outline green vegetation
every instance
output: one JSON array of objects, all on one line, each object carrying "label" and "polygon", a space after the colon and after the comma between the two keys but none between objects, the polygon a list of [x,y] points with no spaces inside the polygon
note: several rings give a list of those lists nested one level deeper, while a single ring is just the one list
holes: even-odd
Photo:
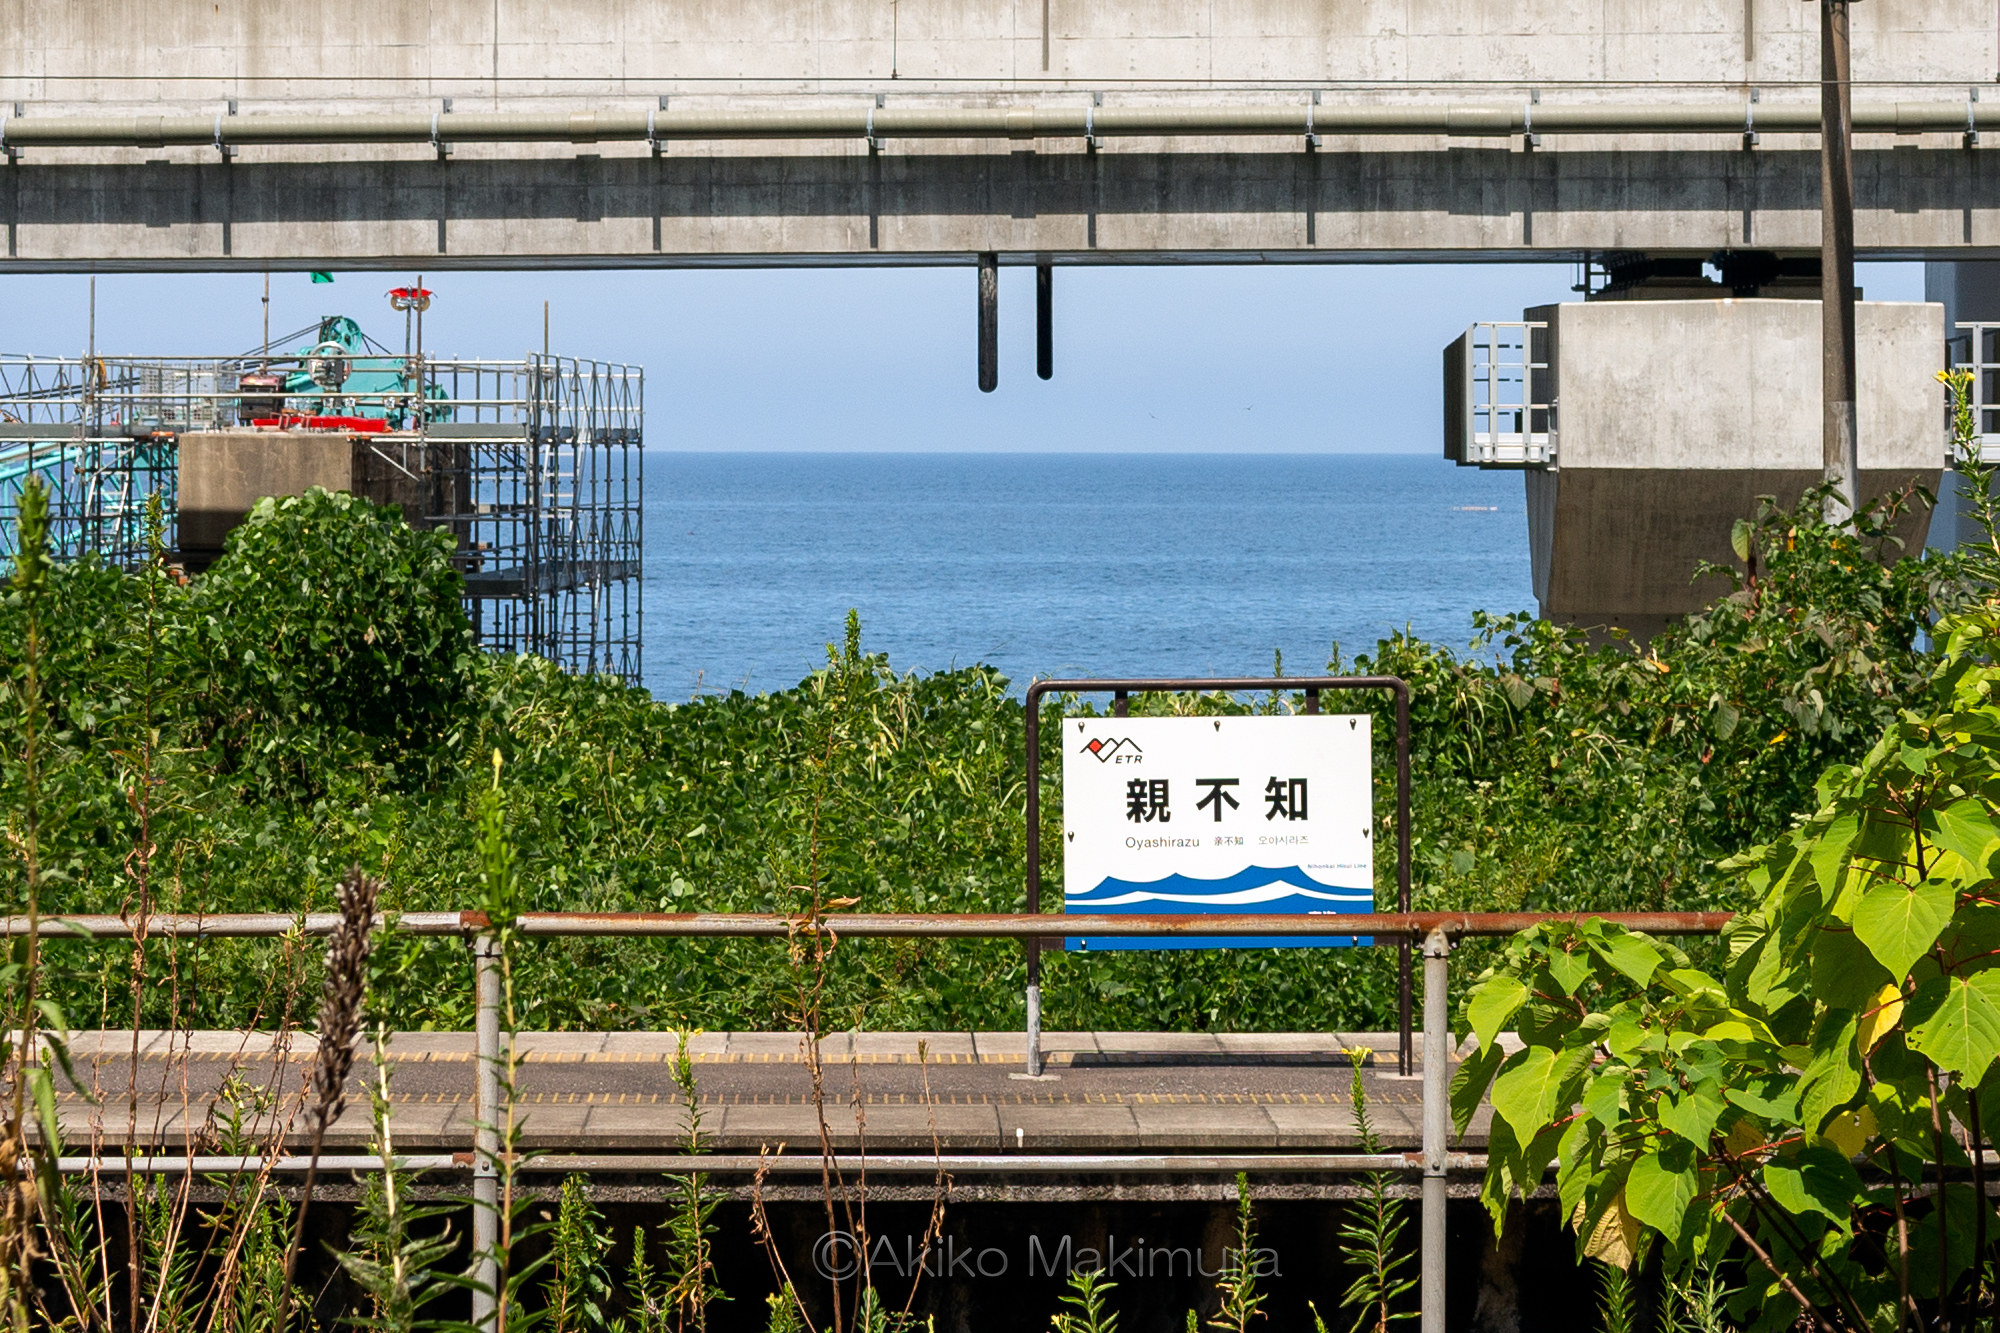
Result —
[{"label": "green vegetation", "polygon": [[1220,1333],[1247,1333],[1252,1321],[1266,1317],[1261,1308],[1266,1298],[1257,1285],[1265,1254],[1257,1248],[1257,1237],[1253,1222],[1253,1205],[1247,1174],[1239,1172],[1236,1178],[1237,1201],[1235,1243],[1225,1250],[1221,1273],[1217,1280],[1219,1307],[1206,1326]]},{"label": "green vegetation", "polygon": [[1075,1312],[1059,1311],[1051,1318],[1051,1333],[1116,1333],[1117,1315],[1108,1311],[1108,1294],[1119,1285],[1105,1278],[1101,1269],[1073,1269],[1068,1278],[1069,1291],[1060,1298],[1062,1304],[1073,1308]]},{"label": "green vegetation", "polygon": [[[789,691],[661,703],[610,678],[572,678],[535,659],[498,659],[473,650],[442,535],[415,532],[361,499],[317,493],[261,506],[211,571],[188,584],[156,568],[131,576],[86,562],[48,569],[42,895],[50,911],[119,911],[143,898],[163,910],[325,910],[338,872],[356,863],[382,879],[389,911],[470,906],[477,893],[477,810],[501,755],[523,908],[595,910],[805,910],[815,893],[869,910],[1003,911],[1023,904],[1023,719],[1009,683],[987,668],[904,675],[863,648],[856,623],[822,669]],[[1737,591],[1641,650],[1522,617],[1480,617],[1475,650],[1463,655],[1401,635],[1336,668],[1398,673],[1413,682],[1415,895],[1419,906],[1606,909],[1721,906],[1744,900],[1716,863],[1782,832],[1826,764],[1855,761],[1898,712],[1930,691],[1929,621],[1978,594],[1961,556],[1887,563],[1895,504],[1868,515],[1856,534],[1827,528],[1811,497],[1739,524]],[[1044,986],[1050,1025],[1184,1029],[1384,1028],[1393,1020],[1394,960],[1384,950],[1054,956]],[[780,951],[769,943],[587,940],[523,946],[517,994],[523,1028],[770,1027],[792,1013]],[[1013,945],[872,940],[841,945],[820,997],[827,1027],[948,1028],[1015,1026],[1023,962]],[[470,1027],[470,970],[458,945],[390,936],[374,1016],[396,1027]],[[267,1003],[274,946],[208,944],[157,964],[202,972],[184,1021],[227,1026]],[[108,955],[58,943],[55,984],[81,1023],[119,1005]],[[1205,712],[1285,710],[1296,697],[1137,700],[1135,706]],[[23,670],[19,595],[0,608],[0,666]],[[1061,819],[1054,729],[1045,727],[1046,820]],[[1378,744],[1382,845],[1392,846],[1389,747]],[[0,710],[6,752],[24,754],[19,707]],[[20,762],[0,770],[0,799],[19,810]],[[1045,835],[1045,884],[1060,885],[1058,839]],[[1394,865],[1379,864],[1383,905],[1393,904]],[[13,901],[24,893],[18,857],[5,866]],[[1378,737],[1391,736],[1387,699],[1376,700]]]},{"label": "green vegetation", "polygon": [[[1408,1200],[1394,1193],[1395,1177],[1388,1171],[1369,1171],[1362,1176],[1362,1193],[1343,1219],[1339,1231],[1341,1256],[1345,1266],[1356,1274],[1341,1298],[1341,1306],[1355,1313],[1348,1333],[1392,1333],[1392,1324],[1417,1318],[1418,1312],[1406,1298],[1419,1282],[1410,1269],[1415,1255],[1402,1238],[1408,1224]],[[1371,1052],[1362,1047],[1349,1051],[1352,1070],[1350,1093],[1356,1135],[1362,1152],[1373,1155],[1386,1150],[1374,1128],[1362,1071]]]},{"label": "green vegetation", "polygon": [[[40,491],[30,486],[0,627],[0,790],[9,847],[0,885],[16,913],[342,909],[343,926],[322,964],[301,935],[265,944],[137,941],[123,951],[29,933],[0,968],[0,1059],[12,1097],[0,1121],[0,1311],[11,1325],[99,1326],[150,1303],[168,1327],[283,1328],[305,1303],[295,1275],[313,1178],[290,1205],[251,1176],[212,1179],[223,1201],[191,1212],[188,1183],[137,1182],[127,1235],[107,1237],[89,1185],[54,1172],[53,1070],[65,1017],[83,1024],[298,1027],[315,993],[331,1049],[364,1029],[471,1026],[471,971],[461,945],[369,929],[370,909],[475,908],[493,921],[505,1027],[964,1028],[1015,1025],[1022,959],[1010,945],[836,941],[815,923],[828,910],[1006,910],[1022,903],[1023,716],[1008,683],[987,669],[901,675],[862,648],[859,622],[795,690],[663,704],[617,682],[476,651],[445,541],[354,498],[316,493],[260,506],[212,571],[189,583],[158,559],[136,574],[43,558]],[[1464,1005],[1481,1045],[1453,1087],[1461,1122],[1490,1085],[1495,1116],[1486,1199],[1497,1222],[1552,1164],[1582,1254],[1600,1261],[1606,1327],[1724,1328],[1978,1326],[2000,1293],[2000,1222],[1984,1199],[1984,1148],[2000,1126],[2000,544],[1894,561],[1902,495],[1835,529],[1812,494],[1739,523],[1731,594],[1641,649],[1520,617],[1481,617],[1466,655],[1399,635],[1343,666],[1411,681],[1417,904],[1472,909],[1737,908],[1725,940],[1686,951],[1586,918],[1463,951],[1491,964]],[[516,1327],[703,1329],[714,1301],[712,1193],[690,1175],[655,1243],[635,1236],[629,1293],[612,1282],[609,1230],[579,1178],[545,1211],[522,1188],[512,1098],[498,1133],[493,1300]],[[1043,976],[1051,1025],[1082,1027],[1370,1029],[1392,1021],[1393,954],[1326,950],[1053,957]],[[445,1270],[470,1204],[414,1206],[395,1166],[378,1076],[375,1172],[341,1266],[371,1327],[418,1329],[473,1280]],[[511,924],[526,909],[782,910],[807,922],[788,943],[529,940]],[[1408,1315],[1403,1209],[1378,1178],[1341,1235],[1354,1326],[1381,1330]],[[1238,1177],[1237,1237],[1207,1327],[1244,1332],[1264,1316],[1248,1180]],[[256,1090],[233,1087],[214,1134],[228,1152],[261,1152]],[[864,1281],[833,1298],[863,1333],[919,1326]],[[1059,886],[1060,756],[1046,727],[1045,881]],[[1145,698],[1135,708],[1203,713],[1292,710],[1300,699]],[[1080,1275],[1059,1323],[1110,1328],[1109,1283]],[[346,1066],[317,1060],[307,1126],[338,1114]],[[772,1329],[804,1327],[806,1303],[789,1293],[767,1305]],[[840,1184],[852,1232],[866,1238],[865,1197]],[[511,1039],[494,1074],[510,1090],[517,1072]],[[1376,808],[1393,810],[1385,745]],[[1990,496],[1991,473],[1968,467],[1971,493]],[[775,1247],[757,1198],[758,1242]]]},{"label": "green vegetation", "polygon": [[[1461,1130],[1489,1088],[1493,1109],[1484,1199],[1497,1227],[1550,1168],[1579,1253],[1600,1262],[1605,1329],[1636,1326],[1635,1287],[1651,1249],[1660,1252],[1670,1325],[1714,1330],[1992,1328],[2000,1295],[2000,1225],[1986,1187],[1987,1145],[2000,1131],[2000,671],[1993,646],[2000,641],[2000,549],[1990,497],[1994,468],[1965,467],[1989,539],[1957,564],[1961,608],[1933,627],[1941,648],[1862,757],[1819,771],[1809,815],[1719,866],[1751,896],[1704,967],[1677,947],[1593,918],[1547,922],[1513,937],[1467,998],[1462,1013],[1478,1044],[1453,1081],[1453,1111]],[[1970,452],[1964,377],[1945,376],[1958,401],[1957,442]],[[1723,1285],[1722,1266],[1743,1278],[1738,1288]],[[1502,1032],[1523,1043],[1509,1055]]]},{"label": "green vegetation", "polygon": [[[1481,1052],[1462,1066],[1453,1097],[1461,1124],[1490,1083],[1494,1109],[1486,1199],[1499,1225],[1510,1198],[1536,1186],[1551,1162],[1582,1253],[1608,1261],[1606,1293],[1622,1290],[1624,1272],[1655,1237],[1673,1268],[1734,1257],[1749,1280],[1727,1307],[1744,1328],[1790,1328],[1801,1314],[1859,1329],[1961,1324],[1992,1308],[1999,1236],[1981,1162],[2000,1125],[2000,685],[2000,610],[1984,609],[1943,623],[1942,703],[1894,722],[1858,765],[1831,767],[1821,779],[1819,808],[1798,828],[1735,861],[1760,903],[1731,922],[1716,972],[1697,970],[1677,948],[1596,920],[1547,923],[1516,937],[1465,1006]],[[1497,1037],[1515,1030],[1526,1045],[1507,1057]]]}]

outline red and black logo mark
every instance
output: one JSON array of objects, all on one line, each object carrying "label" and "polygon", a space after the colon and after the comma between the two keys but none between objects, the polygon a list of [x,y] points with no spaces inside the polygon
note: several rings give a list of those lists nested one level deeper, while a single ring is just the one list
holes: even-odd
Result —
[{"label": "red and black logo mark", "polygon": [[1081,747],[1080,752],[1090,752],[1102,762],[1109,762],[1114,756],[1122,754],[1141,755],[1142,751],[1135,741],[1128,738],[1107,739],[1101,738],[1094,738]]}]

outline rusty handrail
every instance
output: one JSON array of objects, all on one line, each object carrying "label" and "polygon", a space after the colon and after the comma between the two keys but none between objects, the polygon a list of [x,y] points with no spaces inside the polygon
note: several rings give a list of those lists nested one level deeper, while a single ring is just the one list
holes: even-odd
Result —
[{"label": "rusty handrail", "polygon": [[[1425,973],[1422,1152],[1391,1156],[1099,1157],[1096,1168],[1123,1170],[1310,1170],[1392,1169],[1421,1172],[1421,1261],[1427,1326],[1442,1321],[1447,1174],[1452,1170],[1479,1170],[1483,1157],[1448,1152],[1447,1080],[1452,1048],[1447,1027],[1447,960],[1454,940],[1508,935],[1537,924],[1597,918],[1656,935],[1718,934],[1733,919],[1730,913],[1426,913],[1218,915],[837,913],[814,916],[744,913],[624,913],[536,912],[517,916],[513,928],[526,937],[787,938],[807,931],[854,937],[1006,939],[1021,941],[1031,959],[1044,941],[1070,935],[1138,937],[1314,936],[1406,946],[1422,941]],[[477,1014],[474,1153],[423,1161],[473,1171],[475,1280],[494,1291],[499,1280],[490,1218],[498,1217],[497,1162],[502,1101],[499,946],[488,916],[475,911],[396,914],[395,928],[416,935],[466,938],[473,946]],[[43,917],[31,924],[49,938],[271,938],[295,932],[328,935],[340,920],[332,913],[235,913],[231,914],[81,915]],[[975,1159],[961,1169],[1077,1171],[1087,1159],[1015,1156]],[[703,1162],[705,1158],[575,1159],[574,1163],[616,1161],[619,1169],[656,1171]],[[186,1170],[270,1170],[265,1160],[189,1157]],[[27,917],[0,918],[0,935],[21,935],[32,927]],[[82,1158],[65,1160],[61,1169],[83,1173],[105,1164]],[[911,1158],[923,1172],[939,1169],[942,1158]],[[820,1170],[820,1157],[800,1157],[801,1169]],[[143,1169],[170,1169],[156,1156]],[[316,1153],[308,1166],[325,1166]]]},{"label": "rusty handrail", "polygon": [[[1070,935],[1149,937],[1295,935],[1369,939],[1399,944],[1438,932],[1456,939],[1510,935],[1540,923],[1597,919],[1649,934],[1686,936],[1719,934],[1734,916],[1727,912],[1559,913],[1509,913],[1239,914],[829,913],[816,918],[761,913],[531,912],[518,916],[514,928],[528,937],[783,938],[816,928],[852,938],[1060,939]],[[231,913],[227,914],[154,914],[143,922],[147,936],[186,938],[274,938],[296,929],[309,936],[328,935],[340,919],[336,913]],[[483,912],[455,911],[393,914],[394,929],[411,935],[468,937],[487,932],[491,925]],[[47,937],[132,938],[141,920],[106,913],[43,916],[38,927]],[[0,937],[26,934],[27,917],[0,917]]]},{"label": "rusty handrail", "polygon": [[[1359,914],[1010,914],[832,913],[819,918],[820,927],[837,935],[859,938],[1059,939],[1072,935],[1147,937],[1300,935],[1343,938],[1364,937],[1400,943],[1440,931],[1450,938],[1505,936],[1544,922],[1596,918],[1652,934],[1695,935],[1719,933],[1732,917],[1730,913],[1411,913]],[[813,926],[810,918],[757,914],[708,913],[526,913],[516,920],[517,929],[526,936],[782,937]]]}]

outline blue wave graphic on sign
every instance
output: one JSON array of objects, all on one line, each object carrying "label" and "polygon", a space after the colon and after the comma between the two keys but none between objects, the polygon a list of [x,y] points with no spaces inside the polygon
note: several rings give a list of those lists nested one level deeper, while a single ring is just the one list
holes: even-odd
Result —
[{"label": "blue wave graphic on sign", "polygon": [[[1110,914],[1205,914],[1282,913],[1361,914],[1375,911],[1372,888],[1323,885],[1296,867],[1253,867],[1221,879],[1203,879],[1174,874],[1155,881],[1134,882],[1108,877],[1086,892],[1065,895],[1065,911]],[[1330,947],[1369,942],[1366,937],[1273,936],[1184,937],[1168,940],[1121,937],[1075,937],[1066,941],[1069,950],[1093,951],[1176,948]]]}]

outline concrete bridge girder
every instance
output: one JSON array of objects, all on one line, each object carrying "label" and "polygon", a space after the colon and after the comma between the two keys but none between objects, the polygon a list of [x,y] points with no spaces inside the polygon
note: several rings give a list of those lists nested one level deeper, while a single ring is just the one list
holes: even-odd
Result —
[{"label": "concrete bridge girder", "polygon": [[[1095,153],[1047,142],[1017,151],[910,151],[772,152],[767,145],[690,153],[463,150],[451,160],[328,149],[325,160],[295,160],[296,150],[246,149],[229,165],[182,148],[153,159],[101,148],[35,152],[0,172],[6,267],[19,270],[361,266],[968,262],[980,250],[1081,262],[1221,260],[1553,259],[1612,249],[1707,255],[1724,248],[1814,251],[1820,238],[1816,148],[1540,148],[1487,144],[1404,148],[1326,144],[1317,152],[1133,144]],[[1981,149],[1863,145],[1856,154],[1858,247],[1866,257],[1939,258],[2000,256],[2000,170],[1985,168]]]},{"label": "concrete bridge girder", "polygon": [[[0,171],[1,269],[973,262],[974,254],[1056,255],[1071,262],[1570,257],[1593,249],[1705,254],[1730,246],[1809,252],[1817,246],[1817,134],[1776,132],[1786,115],[1817,107],[1817,22],[1797,0],[750,0],[723,5],[440,0],[423,8],[371,0],[338,11],[215,5],[204,0],[0,1],[0,146],[22,151]],[[1357,108],[1465,103],[1467,136],[1106,138],[1088,153],[1082,134],[979,141],[847,136],[798,142],[595,142],[594,116],[700,116],[744,110],[886,119],[957,109],[1067,117],[1250,104],[1299,113],[1315,89],[1330,116]],[[1946,258],[2000,254],[2000,177],[1931,114],[1918,135],[1862,133],[1857,154],[1858,243],[1865,255]],[[1872,0],[1853,11],[1857,106],[1988,107],[1971,92],[1994,81],[2000,31],[1988,0]],[[427,141],[350,147],[226,143],[232,122],[436,118],[438,145],[480,116],[578,117],[573,143],[456,145],[447,159]],[[1726,113],[1709,134],[1548,137],[1528,152],[1521,129],[1607,104],[1718,105]],[[70,118],[184,118],[173,148],[36,146],[34,128]],[[1733,106],[1767,118],[1756,149],[1739,148]]]}]

